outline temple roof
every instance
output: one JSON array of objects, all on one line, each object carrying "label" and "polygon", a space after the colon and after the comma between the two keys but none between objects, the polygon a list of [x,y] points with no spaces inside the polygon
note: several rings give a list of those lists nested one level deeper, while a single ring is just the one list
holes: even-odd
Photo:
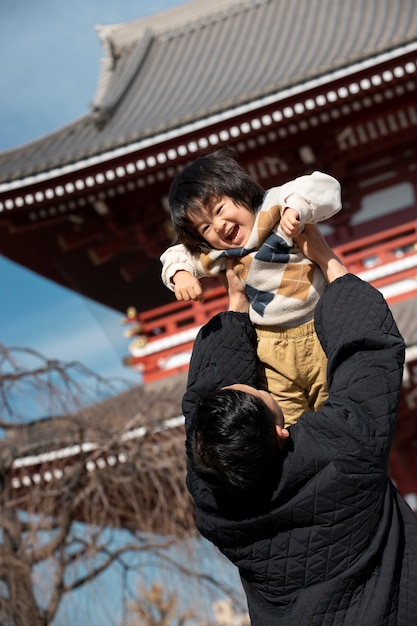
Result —
[{"label": "temple roof", "polygon": [[0,182],[6,183],[64,166],[82,162],[127,147],[153,145],[189,130],[191,125],[214,123],[216,116],[235,116],[241,108],[255,108],[262,99],[284,97],[312,81],[325,83],[356,70],[413,50],[417,39],[417,3],[413,0],[403,0],[399,3],[388,0],[290,0],[195,0],[160,13],[128,23],[96,27],[104,50],[96,95],[90,111],[72,123],[27,145],[0,153]]},{"label": "temple roof", "polygon": [[182,416],[181,400],[186,388],[187,371],[162,380],[137,386],[70,415],[48,418],[27,424],[20,424],[8,431],[6,439],[0,442],[0,459],[22,457],[32,457],[80,443],[93,442],[103,446],[110,439],[119,438],[126,432],[136,433],[139,427],[154,431],[166,423],[166,428],[173,428],[172,420]]},{"label": "temple roof", "polygon": [[7,438],[0,442],[0,481],[9,498],[8,502],[33,515],[55,516],[61,511],[68,493],[77,500],[77,508],[70,510],[73,519],[93,524],[128,528],[135,531],[182,536],[195,532],[194,510],[185,485],[184,422],[181,413],[181,397],[185,387],[185,374],[154,384],[137,387],[72,415],[46,419],[30,424],[22,424],[7,432]]}]

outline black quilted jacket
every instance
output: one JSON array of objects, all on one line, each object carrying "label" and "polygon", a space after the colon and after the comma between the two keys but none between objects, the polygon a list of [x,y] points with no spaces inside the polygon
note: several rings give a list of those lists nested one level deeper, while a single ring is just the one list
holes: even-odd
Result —
[{"label": "black quilted jacket", "polygon": [[[387,461],[395,423],[404,357],[404,344],[387,306],[379,292],[353,275],[347,275],[328,285],[317,307],[315,321],[317,332],[328,357],[329,400],[320,412],[305,414],[291,427],[281,471],[271,472],[272,487],[259,490],[258,494],[236,502],[202,481],[188,468],[187,484],[196,504],[197,526],[202,534],[213,543],[238,567],[247,598],[252,624],[264,626],[348,626],[417,625],[417,519],[387,477]],[[256,385],[255,343],[249,318],[244,314],[228,312],[218,315],[202,328],[196,341],[190,366],[188,387],[183,402],[187,431],[192,421],[195,403],[202,394],[236,382]]]}]

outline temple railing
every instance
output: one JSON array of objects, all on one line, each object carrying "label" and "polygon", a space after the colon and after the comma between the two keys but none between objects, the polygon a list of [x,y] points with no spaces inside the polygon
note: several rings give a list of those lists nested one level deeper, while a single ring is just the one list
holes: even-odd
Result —
[{"label": "temple railing", "polygon": [[[187,369],[194,339],[200,327],[213,315],[227,308],[227,298],[223,286],[205,291],[205,303],[191,302],[174,302],[146,312],[126,318],[125,322],[135,324],[130,336],[135,336],[129,347],[130,355],[126,360],[126,364],[142,372],[144,383],[170,376]],[[356,274],[379,289],[390,303],[417,296],[417,220],[400,226],[335,247],[335,251],[352,273]]]}]

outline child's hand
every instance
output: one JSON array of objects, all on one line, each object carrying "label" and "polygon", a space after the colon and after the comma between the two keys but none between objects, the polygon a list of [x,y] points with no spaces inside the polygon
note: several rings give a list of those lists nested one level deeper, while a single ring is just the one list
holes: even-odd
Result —
[{"label": "child's hand", "polygon": [[186,270],[179,270],[173,275],[172,281],[175,287],[175,295],[177,300],[182,301],[187,301],[191,300],[204,302],[204,296],[202,287],[200,282],[196,277]]},{"label": "child's hand", "polygon": [[286,207],[280,221],[280,225],[284,234],[291,238],[295,237],[301,233],[304,227],[304,226],[300,221],[300,217],[298,211],[290,207]]}]

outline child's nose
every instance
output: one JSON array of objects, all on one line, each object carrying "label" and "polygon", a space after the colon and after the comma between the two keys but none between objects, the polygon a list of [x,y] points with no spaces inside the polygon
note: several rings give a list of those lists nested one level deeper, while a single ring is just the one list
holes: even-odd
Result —
[{"label": "child's nose", "polygon": [[221,231],[222,227],[222,220],[218,217],[216,217],[214,221],[214,228],[217,234],[218,232]]}]

